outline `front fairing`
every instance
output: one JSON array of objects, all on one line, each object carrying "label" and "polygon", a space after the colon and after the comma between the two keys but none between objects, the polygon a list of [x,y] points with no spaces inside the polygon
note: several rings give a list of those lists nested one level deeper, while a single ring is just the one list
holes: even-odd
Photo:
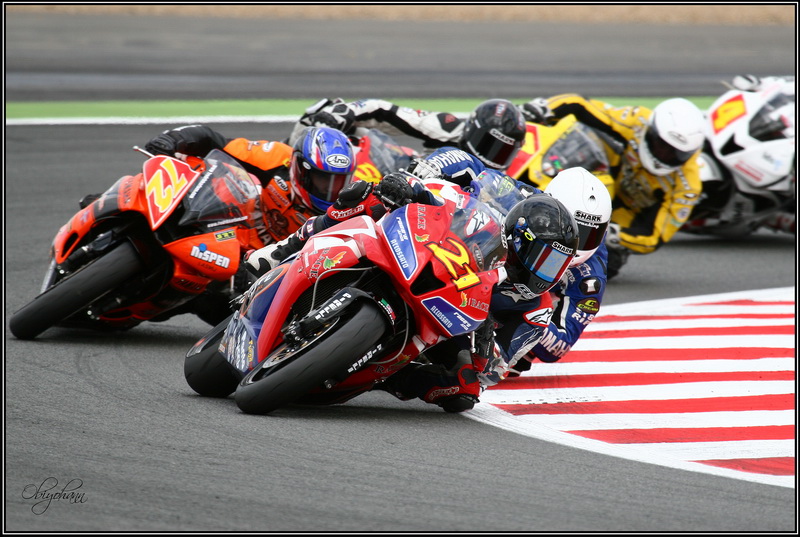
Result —
[{"label": "front fairing", "polygon": [[552,178],[562,170],[578,166],[582,167],[593,173],[608,173],[610,168],[607,157],[597,136],[590,128],[580,123],[576,123],[574,127],[570,129],[563,135],[545,152],[542,162],[542,171]]},{"label": "front fairing", "polygon": [[449,337],[474,331],[486,318],[493,288],[499,279],[498,270],[505,262],[507,250],[503,240],[501,219],[495,211],[475,198],[467,197],[461,207],[448,200],[441,206],[411,204],[386,215],[380,222],[384,243],[391,254],[384,269],[402,277],[397,288],[416,313],[417,318],[427,319],[427,323],[419,323],[421,338],[429,344],[434,344],[438,337]]},{"label": "front fairing", "polygon": [[543,190],[552,179],[562,170],[578,166],[583,167],[601,179],[608,188],[613,185],[610,175],[610,166],[604,147],[604,143],[596,132],[589,127],[581,123],[572,115],[567,115],[554,125],[550,126],[530,122],[526,124],[527,132],[525,142],[507,171],[508,175],[519,180],[526,181]]},{"label": "front fairing", "polygon": [[205,157],[205,170],[195,180],[182,202],[183,213],[178,223],[179,226],[196,226],[210,231],[234,225],[249,228],[262,228],[264,224],[261,202],[261,185],[253,176],[246,172],[238,162],[226,153],[218,150],[214,150]]},{"label": "front fairing", "polygon": [[715,158],[730,171],[739,190],[747,193],[758,194],[766,190],[786,194],[794,191],[796,172],[795,121],[795,94],[787,94],[777,86],[766,90],[756,92],[732,90],[725,93],[712,104],[707,114],[707,137]]},{"label": "front fairing", "polygon": [[257,343],[265,319],[274,300],[281,283],[289,268],[289,264],[283,264],[261,276],[242,296],[242,302],[238,311],[233,316],[220,342],[220,351],[231,364],[243,373],[249,371],[258,363],[257,356]]}]

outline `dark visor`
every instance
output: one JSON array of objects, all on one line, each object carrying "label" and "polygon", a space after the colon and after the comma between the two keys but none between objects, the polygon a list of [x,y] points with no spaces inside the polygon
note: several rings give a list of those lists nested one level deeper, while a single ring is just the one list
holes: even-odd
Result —
[{"label": "dark visor", "polygon": [[307,189],[312,196],[327,202],[335,201],[341,191],[348,183],[350,176],[349,174],[334,174],[312,170],[308,170],[306,178],[304,182]]},{"label": "dark visor", "polygon": [[521,241],[520,247],[517,252],[518,256],[522,262],[531,273],[545,282],[551,283],[559,280],[568,266],[572,259],[572,256],[556,250],[543,240],[536,238],[531,241],[527,240]]},{"label": "dark visor", "polygon": [[608,226],[608,222],[601,224],[594,224],[583,221],[576,218],[576,223],[578,224],[579,236],[579,243],[577,249],[578,251],[592,250],[598,247],[603,242],[604,236]]},{"label": "dark visor", "polygon": [[655,159],[667,167],[675,168],[679,167],[688,161],[695,151],[682,151],[674,147],[665,141],[660,135],[656,126],[652,124],[647,130],[645,137],[645,141],[650,152]]},{"label": "dark visor", "polygon": [[474,154],[479,155],[485,160],[491,163],[499,169],[507,167],[516,155],[521,144],[509,144],[501,141],[487,133],[482,136],[476,146],[473,139],[468,141],[469,148]]}]

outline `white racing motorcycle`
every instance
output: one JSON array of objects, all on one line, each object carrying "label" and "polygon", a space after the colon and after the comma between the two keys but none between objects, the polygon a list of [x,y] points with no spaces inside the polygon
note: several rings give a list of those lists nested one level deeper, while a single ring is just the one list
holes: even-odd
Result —
[{"label": "white racing motorcycle", "polygon": [[764,227],[791,234],[795,234],[796,198],[795,106],[794,77],[770,77],[762,79],[751,90],[729,89],[712,104],[707,113],[707,140],[699,159],[703,193],[690,219],[680,230],[690,233],[723,236],[744,236]]}]

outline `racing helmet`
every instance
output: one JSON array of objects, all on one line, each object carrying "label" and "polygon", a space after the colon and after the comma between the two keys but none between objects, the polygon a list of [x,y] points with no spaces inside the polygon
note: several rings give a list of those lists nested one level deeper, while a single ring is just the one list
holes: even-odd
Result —
[{"label": "racing helmet", "polygon": [[579,232],[579,241],[576,255],[569,267],[573,267],[585,263],[594,253],[604,240],[605,233],[608,227],[612,211],[612,200],[607,188],[601,180],[583,167],[574,167],[562,171],[556,175],[543,191],[560,201],[572,214],[577,224]]},{"label": "racing helmet", "polygon": [[504,224],[504,231],[508,245],[508,254],[505,267],[512,282],[525,285],[536,295],[544,294],[557,284],[576,254],[579,238],[579,231],[576,223],[569,210],[557,199],[547,194],[539,193],[531,196],[513,206],[507,215]]},{"label": "racing helmet", "polygon": [[517,107],[509,101],[504,99],[490,99],[477,106],[466,121],[464,130],[459,141],[460,148],[474,155],[486,166],[493,169],[505,169],[510,165],[524,142],[526,134],[526,125],[524,117]]},{"label": "racing helmet", "polygon": [[323,212],[334,203],[342,189],[351,183],[356,167],[356,161],[353,147],[347,136],[339,130],[327,127],[307,127],[294,144],[290,167],[290,182],[295,193],[307,207]]},{"label": "racing helmet", "polygon": [[673,98],[662,102],[655,107],[639,144],[639,156],[642,164],[646,170],[655,175],[664,176],[674,172],[686,163],[703,145],[705,138],[705,117],[696,105],[683,98]]}]

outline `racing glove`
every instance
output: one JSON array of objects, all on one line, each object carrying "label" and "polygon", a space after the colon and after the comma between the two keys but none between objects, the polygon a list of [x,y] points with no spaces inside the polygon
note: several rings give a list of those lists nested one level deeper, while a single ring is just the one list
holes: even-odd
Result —
[{"label": "racing glove", "polygon": [[152,154],[161,155],[174,156],[176,153],[178,148],[179,142],[175,137],[171,135],[169,131],[164,131],[163,133],[153,138],[144,145],[145,149]]},{"label": "racing glove", "polygon": [[739,75],[735,76],[732,80],[732,87],[739,90],[744,91],[758,91],[761,85],[761,81],[759,77],[752,75],[747,74],[745,75]]},{"label": "racing glove", "polygon": [[628,248],[621,244],[620,233],[620,226],[615,223],[609,223],[606,234],[605,241],[608,251],[607,274],[607,279],[610,280],[618,274],[621,268],[627,261],[631,252]]},{"label": "racing glove", "polygon": [[376,184],[366,181],[359,180],[351,183],[343,189],[342,189],[334,203],[327,209],[326,216],[333,221],[342,221],[357,215],[363,214],[371,217],[376,220],[380,218],[386,211],[386,207],[371,195]]},{"label": "racing glove", "polygon": [[620,225],[612,222],[610,222],[607,228],[607,232],[605,237],[605,241],[607,248],[612,249],[620,249],[625,248],[621,243],[620,233],[621,229]]},{"label": "racing glove", "polygon": [[397,172],[393,172],[384,176],[378,184],[374,188],[373,193],[379,200],[391,210],[399,208],[412,202],[414,197],[414,190],[403,173]]},{"label": "racing glove", "polygon": [[355,112],[345,103],[341,99],[337,99],[332,105],[310,115],[306,121],[313,126],[324,126],[334,128],[349,134],[353,129],[353,125],[355,121]]},{"label": "racing glove", "polygon": [[548,104],[546,99],[539,97],[523,104],[518,107],[520,111],[527,121],[546,125],[550,123],[555,116]]},{"label": "racing glove", "polygon": [[201,125],[189,125],[165,131],[149,141],[145,145],[145,149],[151,153],[172,156],[183,159],[188,155],[198,157],[203,157],[213,149],[223,149],[229,141],[224,136],[207,126]]},{"label": "racing glove", "polygon": [[443,179],[444,175],[440,165],[434,162],[423,159],[413,159],[407,170],[407,172],[422,180],[434,180]]}]

